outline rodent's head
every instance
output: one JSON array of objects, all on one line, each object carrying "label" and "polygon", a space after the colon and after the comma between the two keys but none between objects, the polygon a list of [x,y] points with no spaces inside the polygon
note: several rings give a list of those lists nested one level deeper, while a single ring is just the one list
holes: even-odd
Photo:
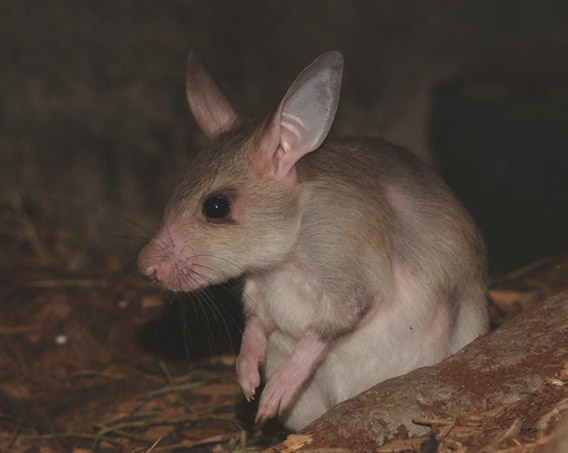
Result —
[{"label": "rodent's head", "polygon": [[327,136],[337,107],[343,62],[340,52],[332,52],[322,55],[300,74],[273,113],[263,120],[245,121],[240,118],[197,54],[191,51],[188,60],[187,95],[190,107],[203,132],[213,141],[195,157],[167,206],[162,227],[140,253],[138,260],[140,270],[147,276],[157,280],[170,289],[188,291],[225,281],[233,277],[270,268],[285,260],[293,250],[301,221],[302,186],[294,164],[304,155],[318,148]]}]

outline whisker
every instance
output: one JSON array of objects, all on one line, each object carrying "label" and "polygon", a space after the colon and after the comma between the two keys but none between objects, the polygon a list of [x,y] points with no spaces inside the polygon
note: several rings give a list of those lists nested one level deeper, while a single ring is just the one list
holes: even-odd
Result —
[{"label": "whisker", "polygon": [[[214,356],[218,357],[217,351],[211,336],[211,331],[212,333],[211,326],[207,313],[204,308],[202,301],[198,296],[193,299],[198,302],[202,311],[204,315],[207,327],[207,338],[210,356]],[[185,273],[183,270],[179,270],[180,278],[182,275],[186,282],[190,282],[195,281],[190,275]]]},{"label": "whisker", "polygon": [[[230,335],[228,326],[222,312],[219,310],[219,305],[215,299],[209,288],[205,288],[201,291],[207,292],[207,298],[211,303],[221,318],[226,328],[229,339],[230,339]],[[242,330],[237,320],[233,316],[225,305],[226,304],[220,304],[225,310],[230,319],[240,332],[242,333]],[[207,278],[206,276],[195,272],[198,275],[203,278]],[[235,292],[234,294],[230,293],[231,295],[239,297],[237,296],[239,295]]]},{"label": "whisker", "polygon": [[[209,288],[205,288],[200,291],[193,294],[207,304],[207,307],[211,309],[215,320],[219,328],[219,320],[216,314],[218,314],[224,326],[230,346],[232,352],[234,353],[234,348],[230,330],[223,312],[220,311],[219,305],[212,294]],[[180,270],[186,281],[190,278],[192,273],[207,281],[212,281],[207,275],[199,273],[191,269],[187,268],[187,269]],[[228,316],[230,320],[242,334],[242,329],[237,321],[229,311],[227,307],[223,304],[221,304]]]},{"label": "whisker", "polygon": [[[195,351],[192,340],[191,339],[191,335],[188,323],[187,310],[184,298],[192,301],[193,300],[188,293],[174,293],[182,319],[182,327],[183,335],[186,340],[184,343],[184,347],[188,361],[190,360],[190,349],[189,351],[190,344],[192,350]],[[198,319],[199,317],[197,311],[196,303],[192,303],[195,313],[195,318]]]},{"label": "whisker", "polygon": [[230,345],[231,351],[233,351],[232,341],[229,329],[227,324],[223,316],[218,309],[215,302],[213,297],[209,294],[207,290],[203,291],[196,292],[197,297],[202,297],[204,301],[206,306],[210,309],[212,313],[218,328],[218,333],[221,338],[221,326],[217,317],[217,313],[221,320],[224,325]]},{"label": "whisker", "polygon": [[175,247],[175,244],[171,235],[170,229],[169,226],[166,226],[166,228],[167,234],[171,244],[171,247]]},{"label": "whisker", "polygon": [[193,255],[193,256],[187,259],[205,257],[210,258],[214,258],[225,262],[226,263],[231,265],[241,272],[244,272],[244,268],[240,266],[225,258],[216,255],[206,254],[201,254],[197,255]]},{"label": "whisker", "polygon": [[[204,257],[215,258],[223,261],[237,268],[239,271],[244,272],[244,269],[229,260],[225,259],[225,258],[214,255],[200,254],[202,255],[194,255],[194,257]],[[268,289],[280,297],[284,297],[259,277],[257,277],[257,281],[258,281],[262,284]],[[215,270],[211,268],[210,268],[208,269]],[[206,266],[201,266],[204,267]]]},{"label": "whisker", "polygon": [[169,257],[168,256],[167,253],[162,253],[159,251],[158,251],[154,254],[149,255],[149,258],[153,260],[160,261],[164,260]]},{"label": "whisker", "polygon": [[[230,287],[226,289],[232,292],[231,293],[239,298],[239,300],[246,299],[251,306],[255,307],[255,311],[264,317],[268,314],[264,311],[264,307],[256,302],[243,292],[238,292]],[[224,275],[220,272],[213,268],[202,265],[198,266],[218,273]],[[194,270],[191,271],[197,274],[204,277],[203,274],[199,274]],[[275,291],[274,292],[275,294],[279,294]]]},{"label": "whisker", "polygon": [[[178,308],[180,312],[180,316],[182,317],[182,330],[184,338],[184,348],[188,361],[190,361],[191,351],[196,352],[195,344],[192,340],[191,336],[191,332],[188,320],[188,309],[187,305],[188,293],[176,293],[176,299],[178,299]],[[195,312],[197,313],[196,309],[195,304],[192,304],[194,307]],[[196,320],[198,317],[196,314]]]},{"label": "whisker", "polygon": [[171,245],[166,242],[162,237],[162,235],[154,235],[153,240],[155,241],[154,245],[161,249],[165,251],[169,249],[174,247],[174,243],[170,233],[169,232],[169,228],[167,228],[168,234],[171,244]]}]

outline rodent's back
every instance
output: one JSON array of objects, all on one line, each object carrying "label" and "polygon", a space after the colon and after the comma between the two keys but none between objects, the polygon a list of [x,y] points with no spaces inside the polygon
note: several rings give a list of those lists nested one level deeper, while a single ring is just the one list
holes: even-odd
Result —
[{"label": "rodent's back", "polygon": [[327,143],[319,150],[306,157],[298,169],[300,177],[316,188],[318,198],[325,192],[333,215],[328,215],[328,221],[337,223],[334,229],[359,230],[356,235],[364,234],[362,246],[390,252],[407,267],[418,274],[443,274],[443,281],[453,281],[459,286],[461,279],[467,276],[481,281],[485,279],[486,258],[484,244],[470,216],[451,190],[435,172],[410,152],[379,138],[348,138],[340,141]]}]

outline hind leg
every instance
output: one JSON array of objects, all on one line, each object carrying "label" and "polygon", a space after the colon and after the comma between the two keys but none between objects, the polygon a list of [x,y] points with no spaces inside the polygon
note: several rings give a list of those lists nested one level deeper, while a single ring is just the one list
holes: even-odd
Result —
[{"label": "hind leg", "polygon": [[289,409],[310,380],[324,356],[328,346],[328,342],[322,341],[317,334],[308,332],[295,346],[293,350],[282,365],[270,376],[262,393],[257,414],[256,421],[263,421],[285,412]]},{"label": "hind leg", "polygon": [[293,431],[298,431],[306,426],[329,410],[325,400],[319,389],[312,381],[298,396],[295,402],[287,411],[282,414],[279,418],[285,427]]},{"label": "hind leg", "polygon": [[[312,421],[327,411],[329,407],[324,396],[319,389],[316,379],[312,377],[304,385],[295,396],[294,400],[291,406],[282,413],[279,418],[286,428],[296,431],[304,427]],[[269,338],[267,348],[267,359],[264,371],[265,380],[271,383],[271,378],[275,377],[289,358],[296,345],[296,341],[278,332],[274,332]],[[269,386],[268,384],[263,393]]]}]

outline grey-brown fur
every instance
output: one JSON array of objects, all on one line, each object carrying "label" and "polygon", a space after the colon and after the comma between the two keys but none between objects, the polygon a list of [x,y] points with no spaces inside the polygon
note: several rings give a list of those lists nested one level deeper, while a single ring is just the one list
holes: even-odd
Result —
[{"label": "grey-brown fur", "polygon": [[[298,248],[308,250],[306,254],[318,258],[312,261],[313,268],[319,270],[326,287],[337,296],[340,309],[327,324],[344,333],[354,326],[351,314],[366,310],[369,298],[378,297],[386,302],[394,288],[388,285],[392,276],[391,259],[395,256],[420,279],[424,279],[424,285],[434,285],[439,297],[455,303],[458,293],[469,291],[471,286],[485,288],[486,273],[484,244],[469,215],[436,174],[412,154],[383,140],[374,138],[353,138],[327,143],[319,150],[305,157],[297,169],[315,194],[304,212]],[[415,219],[403,219],[386,196],[386,187],[399,190],[415,208]],[[326,210],[318,209],[310,203],[321,203],[326,199]],[[374,249],[372,256],[365,260],[368,249]],[[360,300],[355,300],[352,295],[362,293]]]}]

